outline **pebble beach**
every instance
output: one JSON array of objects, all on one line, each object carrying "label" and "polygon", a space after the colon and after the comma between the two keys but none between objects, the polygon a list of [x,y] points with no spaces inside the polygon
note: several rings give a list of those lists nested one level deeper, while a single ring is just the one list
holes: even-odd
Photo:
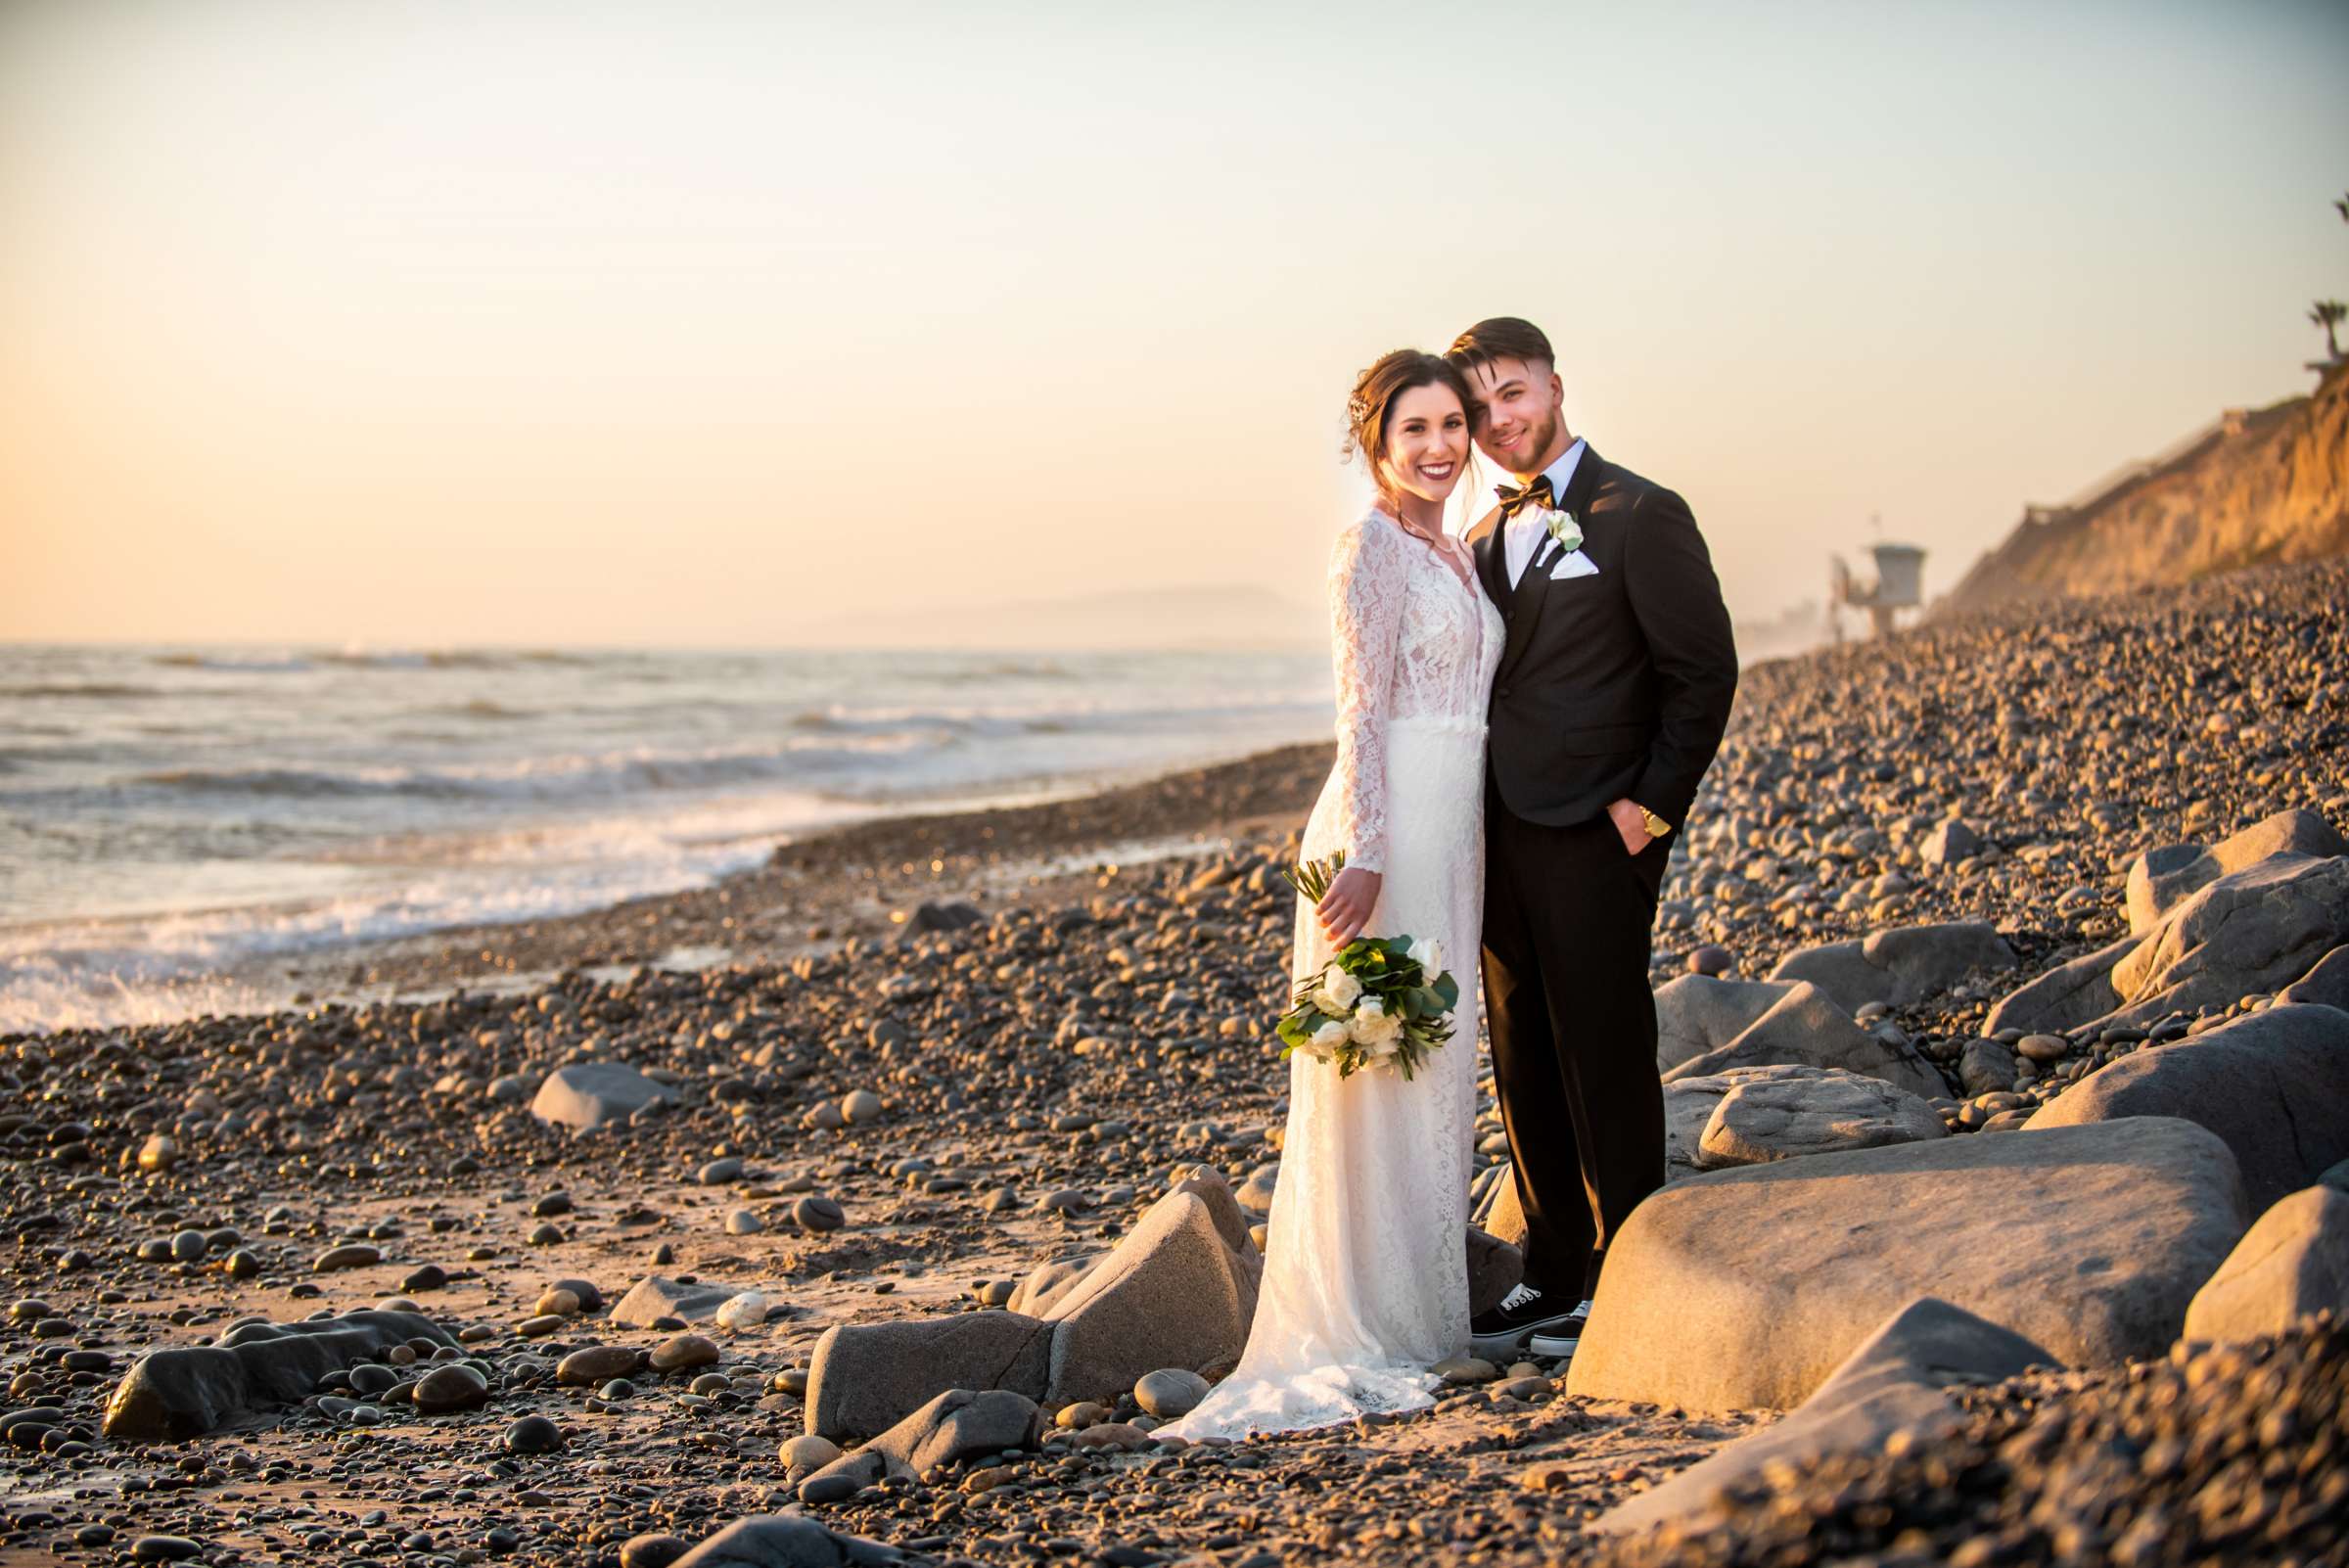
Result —
[{"label": "pebble beach", "polygon": [[[1292,899],[1278,873],[1330,761],[1324,743],[1016,807],[885,818],[804,838],[715,885],[555,918],[451,930],[304,957],[299,1005],[264,1014],[0,1037],[11,1307],[0,1326],[0,1562],[1492,1564],[2349,1561],[2349,1453],[2341,1449],[2349,1343],[2335,1318],[2268,1310],[2349,1252],[2349,570],[2338,563],[2242,572],[2176,588],[1941,621],[1746,670],[1730,734],[1676,851],[1655,935],[1673,1178],[1628,1234],[1574,1362],[1455,1360],[1431,1411],[1233,1445],[1180,1445],[1153,1431],[1227,1367],[1279,1159],[1287,1071],[1270,1021],[1285,1003]],[[1912,1295],[1968,1313],[1901,1385],[1937,1413],[1839,1447],[1820,1405],[1868,1335]],[[1514,1257],[1503,1137],[1487,1072],[1477,1130],[1480,1288],[1503,1287]],[[1716,1289],[1722,1217],[1780,1205],[1779,1238],[1753,1245],[1812,1295]],[[1800,1254],[1808,1215],[1912,1189],[1847,1286],[1831,1257]],[[2290,1205],[2302,1280],[2211,1296],[2249,1266],[2235,1244]],[[1617,1510],[1708,1461],[1725,1477],[1663,1523],[1624,1530]],[[1777,1433],[1771,1466],[1720,1470]]]}]

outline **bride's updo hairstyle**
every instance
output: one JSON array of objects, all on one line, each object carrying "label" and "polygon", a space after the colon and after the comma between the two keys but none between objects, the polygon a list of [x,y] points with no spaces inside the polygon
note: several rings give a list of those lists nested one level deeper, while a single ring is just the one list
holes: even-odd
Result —
[{"label": "bride's updo hairstyle", "polygon": [[1457,396],[1464,415],[1472,415],[1473,407],[1469,387],[1462,371],[1442,356],[1415,349],[1398,349],[1383,355],[1359,374],[1348,401],[1345,451],[1361,459],[1385,503],[1395,503],[1379,466],[1387,445],[1391,410],[1402,392],[1432,386],[1447,387]]}]

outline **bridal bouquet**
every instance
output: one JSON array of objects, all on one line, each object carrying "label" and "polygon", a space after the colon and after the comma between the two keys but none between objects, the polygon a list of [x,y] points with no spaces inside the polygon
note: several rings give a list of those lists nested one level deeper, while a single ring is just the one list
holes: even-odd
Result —
[{"label": "bridal bouquet", "polygon": [[[1296,1051],[1336,1066],[1341,1079],[1369,1066],[1400,1074],[1408,1082],[1428,1054],[1449,1039],[1458,996],[1457,981],[1443,969],[1439,945],[1401,935],[1393,938],[1358,938],[1343,946],[1320,971],[1298,980],[1292,1008],[1278,1020],[1275,1031],[1284,1043],[1283,1060]],[[1345,860],[1342,851],[1325,862],[1311,861],[1283,874],[1300,896],[1317,904]]]}]

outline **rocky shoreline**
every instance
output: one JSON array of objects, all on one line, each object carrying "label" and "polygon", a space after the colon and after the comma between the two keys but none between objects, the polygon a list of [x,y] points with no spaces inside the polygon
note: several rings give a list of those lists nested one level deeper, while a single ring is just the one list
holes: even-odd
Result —
[{"label": "rocky shoreline", "polygon": [[[325,1001],[276,1014],[0,1039],[10,1266],[0,1561],[288,1561],[1175,1563],[1795,1562],[1806,1519],[1852,1560],[2021,1562],[2209,1560],[2254,1539],[2278,1561],[2338,1560],[2343,1357],[2338,1326],[2307,1318],[2349,1242],[2331,1168],[2349,1154],[2349,997],[2348,571],[2330,564],[1966,622],[1750,669],[1731,735],[1667,881],[1656,957],[1675,1178],[1634,1221],[1573,1362],[1453,1363],[1432,1411],[1327,1432],[1185,1449],[1151,1432],[1238,1348],[1278,1149],[1285,1077],[1267,1028],[1282,998],[1291,904],[1276,870],[1328,757],[1308,746],[1066,804],[869,824],[809,842],[720,887],[558,922],[446,935],[362,955],[349,989],[459,988],[435,999]],[[1514,1210],[1488,1076],[1478,1123],[1479,1279],[1507,1277]],[[1727,1475],[1767,1437],[1777,1458],[1629,1535],[1613,1513],[1696,1465]],[[693,947],[731,955],[700,969],[651,963]],[[1895,1333],[1922,1296],[1956,1315]]]}]

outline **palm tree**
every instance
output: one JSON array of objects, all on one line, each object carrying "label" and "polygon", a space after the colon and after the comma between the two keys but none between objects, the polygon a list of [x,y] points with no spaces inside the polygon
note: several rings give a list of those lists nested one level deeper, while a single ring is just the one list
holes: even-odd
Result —
[{"label": "palm tree", "polygon": [[2335,336],[2335,326],[2349,315],[2349,305],[2339,300],[2320,300],[2315,303],[2308,317],[2326,332],[2327,340],[2327,358],[2337,363],[2342,357]]}]

